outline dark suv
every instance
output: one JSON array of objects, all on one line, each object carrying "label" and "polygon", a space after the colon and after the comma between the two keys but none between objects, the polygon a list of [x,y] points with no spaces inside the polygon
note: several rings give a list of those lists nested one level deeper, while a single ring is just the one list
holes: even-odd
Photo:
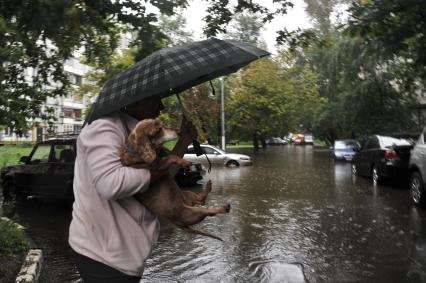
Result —
[{"label": "dark suv", "polygon": [[[41,198],[45,198],[67,200],[73,200],[73,189],[74,165],[76,153],[76,138],[68,138],[66,139],[53,139],[37,143],[32,150],[29,156],[24,156],[20,158],[21,165],[8,166],[1,169],[1,176],[4,199],[7,201],[15,195],[24,197],[29,196],[33,196]],[[190,168],[181,168],[175,178],[178,184],[184,186],[189,186],[193,185],[200,180],[205,172],[200,163],[193,163]]]},{"label": "dark suv", "polygon": [[32,150],[29,156],[22,156],[20,159],[21,165],[8,166],[1,169],[1,176],[4,200],[10,199],[13,194],[21,196],[27,196],[32,195],[45,198],[68,199],[73,199],[72,183],[73,185],[74,165],[76,147],[75,143],[76,139],[54,139],[37,143]]}]

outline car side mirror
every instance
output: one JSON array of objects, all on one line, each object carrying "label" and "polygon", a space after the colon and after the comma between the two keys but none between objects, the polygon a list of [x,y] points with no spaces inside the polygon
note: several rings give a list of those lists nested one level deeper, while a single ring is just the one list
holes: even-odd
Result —
[{"label": "car side mirror", "polygon": [[28,162],[29,164],[30,158],[29,156],[22,156],[21,158],[20,156],[19,162],[27,164]]}]

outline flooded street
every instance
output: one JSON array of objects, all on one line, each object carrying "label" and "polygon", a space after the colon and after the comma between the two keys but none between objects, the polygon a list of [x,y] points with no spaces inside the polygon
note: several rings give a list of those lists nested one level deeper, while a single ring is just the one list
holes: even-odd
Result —
[{"label": "flooded street", "polygon": [[[213,167],[211,173],[206,174],[203,181],[212,180],[213,188],[206,205],[218,205],[228,202],[232,205],[230,214],[207,218],[196,227],[222,237],[224,242],[205,237],[187,234],[165,221],[161,221],[161,233],[158,244],[147,264],[142,282],[346,282],[411,282],[407,276],[417,273],[426,277],[426,211],[411,206],[408,190],[401,186],[374,186],[367,178],[351,176],[350,163],[336,163],[331,160],[327,151],[313,151],[312,146],[278,146],[253,154],[251,149],[228,150],[251,155],[255,166],[235,168]],[[74,266],[67,240],[70,211],[50,204],[32,200],[18,204],[17,211],[20,222],[28,227],[32,237],[45,254],[44,269],[40,282],[81,282]],[[193,189],[200,192],[202,186]]]}]

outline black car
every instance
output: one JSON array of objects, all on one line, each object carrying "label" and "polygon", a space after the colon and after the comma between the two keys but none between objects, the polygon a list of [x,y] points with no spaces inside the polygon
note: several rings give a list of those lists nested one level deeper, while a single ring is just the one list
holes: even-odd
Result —
[{"label": "black car", "polygon": [[405,138],[375,135],[368,138],[361,149],[356,153],[353,159],[352,172],[354,174],[366,176],[372,178],[373,183],[378,183],[385,179],[393,177],[398,177],[400,178],[408,176],[408,164],[410,156],[410,151],[413,147],[413,140],[410,138]]},{"label": "black car", "polygon": [[198,184],[196,183],[204,177],[202,177],[206,172],[202,164],[197,162],[190,162],[193,164],[188,168],[180,168],[176,175],[175,176],[175,180],[178,185],[182,187],[190,187],[196,184]]},{"label": "black car", "polygon": [[[24,156],[19,160],[23,164],[5,167],[1,169],[1,182],[3,190],[3,195],[5,200],[11,199],[15,194],[18,196],[34,196],[39,198],[43,198],[67,200],[73,200],[73,188],[74,167],[76,152],[76,138],[69,138],[65,139],[53,139],[37,143],[32,150],[29,156]],[[180,185],[189,186],[193,185],[200,180],[205,172],[200,163],[193,163],[190,168],[181,168],[176,175],[176,182]]]}]

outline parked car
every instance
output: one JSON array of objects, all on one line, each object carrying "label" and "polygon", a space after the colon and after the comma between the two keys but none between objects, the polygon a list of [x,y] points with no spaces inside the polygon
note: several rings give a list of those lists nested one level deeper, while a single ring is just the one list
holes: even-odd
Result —
[{"label": "parked car", "polygon": [[292,134],[291,141],[292,142],[297,145],[302,145],[304,140],[304,135],[302,134]]},{"label": "parked car", "polygon": [[266,143],[269,145],[285,145],[289,143],[285,140],[278,137],[273,137],[271,138],[266,140]]},{"label": "parked car", "polygon": [[206,172],[205,168],[204,167],[201,163],[197,162],[190,162],[193,164],[188,168],[180,168],[176,175],[175,176],[175,180],[178,185],[184,187],[190,187],[196,185],[198,181],[202,179]]},{"label": "parked car", "polygon": [[340,140],[335,140],[334,144],[332,148],[332,155],[334,159],[335,160],[352,161],[353,158],[357,151],[359,151],[361,147],[358,141],[353,139],[344,139]]},{"label": "parked car", "polygon": [[314,139],[312,135],[305,135],[304,138],[304,144],[309,145],[313,145],[314,143]]},{"label": "parked car", "polygon": [[[243,166],[252,165],[252,161],[250,156],[244,155],[242,154],[228,153],[214,146],[210,145],[201,145],[202,150],[204,154],[208,157],[212,164],[220,164],[228,166]],[[183,158],[189,161],[196,162],[201,162],[203,163],[208,162],[204,155],[196,156],[194,149],[191,145],[187,150]]]},{"label": "parked car", "polygon": [[29,156],[22,156],[20,159],[21,165],[9,166],[2,168],[1,175],[3,194],[6,200],[15,194],[19,196],[27,196],[32,195],[44,198],[52,198],[66,200],[73,200],[73,190],[72,190],[74,171],[74,164],[76,148],[75,138],[70,139],[55,139],[37,143],[33,148]]},{"label": "parked car", "polygon": [[374,136],[369,137],[361,149],[355,155],[353,159],[352,170],[352,174],[367,176],[372,178],[373,183],[378,183],[385,179],[392,177],[406,177],[408,172],[408,164],[411,150],[413,146],[412,140],[408,138],[397,138],[389,136],[374,135]]},{"label": "parked car", "polygon": [[[2,189],[5,200],[11,199],[15,194],[19,196],[34,196],[40,198],[45,198],[65,200],[73,200],[73,187],[74,167],[76,152],[76,138],[68,138],[66,139],[54,139],[37,143],[33,148],[29,156],[24,156],[19,159],[22,164],[11,166],[3,167],[0,173]],[[200,163],[193,163],[190,168],[181,168],[175,179],[178,184],[191,185],[200,180],[205,172]]]},{"label": "parked car", "polygon": [[410,176],[409,187],[410,191],[411,199],[414,204],[419,206],[426,207],[426,190],[425,192],[426,184],[425,182],[426,178],[426,144],[425,140],[426,132],[426,127],[421,134],[412,150],[409,162],[409,170]]}]

